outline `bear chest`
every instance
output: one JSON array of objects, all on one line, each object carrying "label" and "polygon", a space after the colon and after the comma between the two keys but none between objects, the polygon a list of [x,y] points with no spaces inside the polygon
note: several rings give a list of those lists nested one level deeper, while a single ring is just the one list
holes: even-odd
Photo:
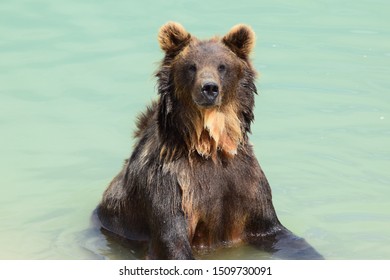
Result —
[{"label": "bear chest", "polygon": [[207,248],[216,246],[226,243],[239,243],[244,237],[245,227],[250,214],[258,204],[260,175],[257,169],[258,165],[254,164],[251,160],[246,158],[245,160],[231,160],[227,165],[216,164],[210,160],[196,164],[175,169],[179,186],[181,190],[181,205],[187,221],[187,230],[189,239],[194,247]]},{"label": "bear chest", "polygon": [[256,200],[252,190],[245,191],[242,187],[252,188],[252,186],[244,183],[241,187],[230,184],[217,184],[213,184],[198,185],[198,189],[190,189],[183,193],[182,206],[187,222],[187,228],[189,239],[193,247],[201,249],[206,248],[210,248],[228,244],[235,244],[241,242],[244,236],[246,222],[252,207]]},{"label": "bear chest", "polygon": [[241,200],[233,202],[231,197],[222,197],[224,198],[206,202],[190,209],[185,210],[187,221],[187,227],[189,239],[193,247],[201,249],[217,247],[221,245],[234,244],[238,243],[242,241],[249,210],[241,205],[239,205]]}]

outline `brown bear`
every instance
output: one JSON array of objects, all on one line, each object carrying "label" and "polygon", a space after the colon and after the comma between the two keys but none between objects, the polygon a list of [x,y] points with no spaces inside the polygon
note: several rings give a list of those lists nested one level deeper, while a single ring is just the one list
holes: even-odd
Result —
[{"label": "brown bear", "polygon": [[290,259],[316,259],[323,258],[303,239],[295,236],[280,223],[273,207],[270,187],[249,143],[248,136],[253,118],[254,96],[256,92],[255,79],[256,73],[250,61],[250,55],[255,43],[255,35],[251,28],[242,24],[234,26],[225,36],[202,41],[190,34],[179,23],[169,22],[161,27],[158,36],[159,44],[165,55],[157,72],[159,98],[138,118],[138,128],[135,134],[137,140],[131,157],[126,161],[122,170],[113,180],[105,192],[102,200],[96,211],[103,229],[130,240],[144,240],[148,243],[147,258],[164,259],[193,259],[194,251],[211,250],[219,247],[248,243],[271,253],[272,257]]}]

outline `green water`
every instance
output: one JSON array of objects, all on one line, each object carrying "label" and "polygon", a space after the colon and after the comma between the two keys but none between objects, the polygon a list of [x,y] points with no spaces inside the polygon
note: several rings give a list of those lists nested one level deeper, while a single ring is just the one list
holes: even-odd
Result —
[{"label": "green water", "polygon": [[[242,22],[252,26],[258,37],[253,63],[261,74],[257,84],[260,93],[256,98],[256,117],[251,138],[260,162],[272,186],[275,206],[281,221],[297,234],[304,237],[328,259],[390,259],[390,34],[390,1],[138,1],[3,1],[0,6],[0,259],[58,259],[133,258],[132,252],[106,239],[90,226],[90,215],[110,180],[120,169],[123,161],[131,152],[135,116],[156,96],[154,72],[162,55],[156,40],[158,28],[168,20],[179,21],[194,35],[204,38],[217,34],[224,35],[234,24]],[[207,258],[265,258],[263,253],[246,246],[217,252]]]}]

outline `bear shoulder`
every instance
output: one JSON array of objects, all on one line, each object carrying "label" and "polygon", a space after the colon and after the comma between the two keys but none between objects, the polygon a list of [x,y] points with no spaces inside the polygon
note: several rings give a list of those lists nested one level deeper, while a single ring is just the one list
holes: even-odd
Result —
[{"label": "bear shoulder", "polygon": [[134,132],[134,137],[139,139],[150,125],[153,120],[155,119],[154,116],[156,113],[158,105],[158,101],[153,101],[151,105],[147,106],[146,110],[138,115],[136,125],[136,129]]}]

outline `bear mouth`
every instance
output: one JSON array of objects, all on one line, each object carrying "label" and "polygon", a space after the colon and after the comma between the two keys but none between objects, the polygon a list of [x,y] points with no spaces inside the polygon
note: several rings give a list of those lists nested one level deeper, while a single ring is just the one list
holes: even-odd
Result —
[{"label": "bear mouth", "polygon": [[212,97],[206,95],[201,92],[194,98],[194,101],[195,103],[198,107],[202,108],[206,108],[219,107],[221,104],[221,97],[219,93],[218,96]]},{"label": "bear mouth", "polygon": [[220,105],[218,102],[205,100],[200,100],[202,101],[195,101],[196,105],[202,108],[206,108],[204,109],[215,107],[221,106]]}]

